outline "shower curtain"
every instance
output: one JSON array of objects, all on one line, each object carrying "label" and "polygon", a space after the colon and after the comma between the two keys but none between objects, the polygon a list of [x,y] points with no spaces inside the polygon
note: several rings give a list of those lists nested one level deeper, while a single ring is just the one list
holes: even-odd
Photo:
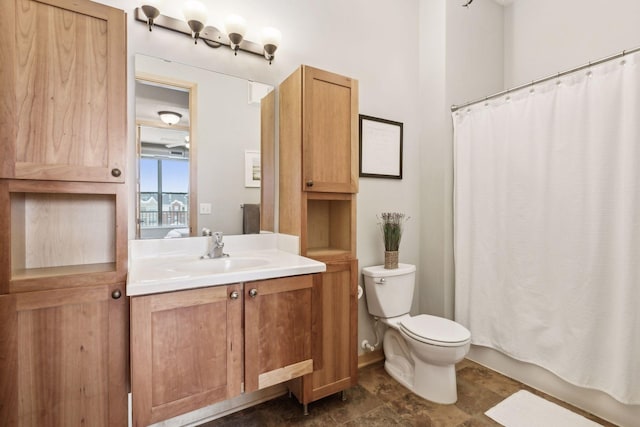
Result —
[{"label": "shower curtain", "polygon": [[519,360],[539,365],[575,385],[601,390],[623,403],[640,405],[640,59],[635,53],[500,97],[453,112],[454,132],[455,192],[454,196],[455,310],[456,320],[470,329],[473,344],[494,348]]}]

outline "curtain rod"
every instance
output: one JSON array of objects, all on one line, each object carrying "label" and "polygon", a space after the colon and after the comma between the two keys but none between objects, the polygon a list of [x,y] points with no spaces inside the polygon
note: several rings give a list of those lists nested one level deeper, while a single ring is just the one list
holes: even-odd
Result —
[{"label": "curtain rod", "polygon": [[451,105],[451,111],[454,112],[460,109],[477,103],[496,98],[509,93],[532,86],[533,85],[557,78],[603,63],[640,51],[640,47],[629,50],[623,50],[622,52],[573,68],[566,71],[557,73],[519,86],[502,91],[486,97],[459,105]]}]

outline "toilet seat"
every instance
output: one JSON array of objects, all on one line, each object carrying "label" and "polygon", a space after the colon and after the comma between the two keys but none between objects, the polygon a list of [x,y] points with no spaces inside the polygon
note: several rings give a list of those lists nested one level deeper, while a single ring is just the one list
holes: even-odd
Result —
[{"label": "toilet seat", "polygon": [[418,341],[428,344],[447,347],[453,347],[462,345],[469,341],[471,336],[470,332],[463,326],[449,319],[423,314],[401,320],[399,324],[400,329],[408,336]]}]

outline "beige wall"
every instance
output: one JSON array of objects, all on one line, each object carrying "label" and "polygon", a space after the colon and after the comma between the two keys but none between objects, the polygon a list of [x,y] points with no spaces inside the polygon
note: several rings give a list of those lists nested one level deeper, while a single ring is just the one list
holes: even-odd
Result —
[{"label": "beige wall", "polygon": [[423,122],[421,138],[421,181],[418,189],[421,202],[421,250],[419,274],[419,312],[452,317],[454,304],[453,241],[452,217],[453,167],[452,129],[450,106],[455,103],[461,103],[479,96],[497,91],[502,88],[503,38],[503,8],[492,1],[475,2],[470,8],[463,8],[459,2],[444,2],[432,0],[420,2],[420,32],[421,115]]},{"label": "beige wall", "polygon": [[592,0],[518,0],[505,9],[505,86],[510,87],[522,84],[560,72],[625,50],[640,47],[640,32],[638,28],[638,18],[640,14],[640,2],[633,0],[600,1]]}]

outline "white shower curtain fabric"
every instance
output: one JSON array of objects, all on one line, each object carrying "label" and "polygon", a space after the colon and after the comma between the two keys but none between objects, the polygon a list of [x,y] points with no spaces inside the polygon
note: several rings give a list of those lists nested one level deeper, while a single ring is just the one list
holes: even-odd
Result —
[{"label": "white shower curtain fabric", "polygon": [[472,331],[472,343],[493,348],[520,360],[540,365],[574,385],[602,390],[624,404],[640,404],[640,56],[633,54],[501,97],[453,112],[455,165],[454,228],[456,291],[455,319]]}]

